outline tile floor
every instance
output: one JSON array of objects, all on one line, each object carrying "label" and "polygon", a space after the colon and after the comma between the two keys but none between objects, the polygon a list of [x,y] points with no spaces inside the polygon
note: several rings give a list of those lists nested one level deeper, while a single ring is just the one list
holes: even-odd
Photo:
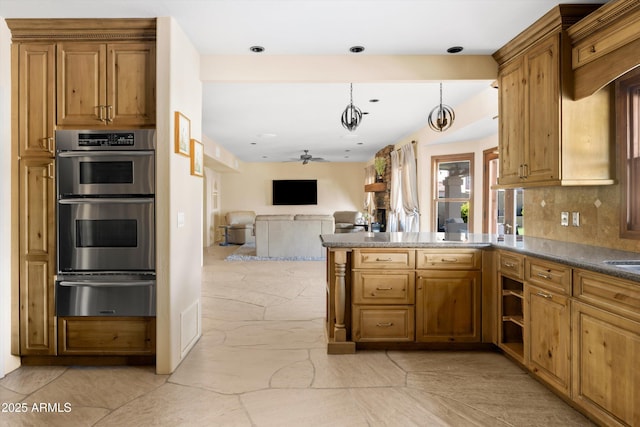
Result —
[{"label": "tile floor", "polygon": [[[89,368],[85,367],[23,367],[0,380],[0,403],[23,402],[31,409],[28,413],[0,413],[0,426],[387,426],[591,426],[590,422],[501,355],[481,352],[432,352],[362,351],[355,355],[326,355],[323,331],[325,274],[323,262],[226,262],[223,258],[237,247],[215,247],[206,250],[202,292],[203,336],[173,375],[156,375],[152,368],[128,367]],[[60,403],[60,412],[38,413],[31,411],[33,403]]]}]

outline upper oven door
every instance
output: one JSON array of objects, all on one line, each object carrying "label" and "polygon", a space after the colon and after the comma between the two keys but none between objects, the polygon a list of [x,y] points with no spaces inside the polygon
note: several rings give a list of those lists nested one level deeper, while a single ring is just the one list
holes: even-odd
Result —
[{"label": "upper oven door", "polygon": [[155,194],[155,164],[153,151],[130,151],[126,152],[106,151],[66,151],[58,153],[57,171],[58,175],[58,198],[78,196],[131,195],[141,196]]},{"label": "upper oven door", "polygon": [[97,271],[120,272],[146,272],[155,270],[155,240],[154,199],[148,198],[77,198],[58,200],[58,269],[59,273],[70,272],[88,272]]}]

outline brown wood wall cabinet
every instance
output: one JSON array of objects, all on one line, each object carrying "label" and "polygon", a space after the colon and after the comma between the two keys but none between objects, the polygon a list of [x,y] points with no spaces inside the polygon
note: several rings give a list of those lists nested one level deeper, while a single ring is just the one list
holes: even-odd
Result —
[{"label": "brown wood wall cabinet", "polygon": [[599,5],[558,5],[493,55],[499,65],[498,81],[500,126],[499,131],[500,176],[497,185],[504,187],[532,187],[554,185],[605,185],[614,183],[614,139],[612,133],[613,116],[611,88],[606,88],[588,98],[578,101],[573,100],[573,88],[571,74],[571,51],[566,28],[597,8]]},{"label": "brown wood wall cabinet", "polygon": [[640,48],[640,3],[636,0],[613,0],[604,4],[600,8],[570,27],[567,32],[571,40],[575,99],[581,99],[590,96],[625,73],[637,67],[640,62],[638,55]]},{"label": "brown wood wall cabinet", "polygon": [[[68,343],[78,342],[77,330],[88,335],[106,333],[110,320],[106,319],[75,329],[55,316],[55,281],[56,263],[55,216],[56,211],[55,188],[55,129],[81,129],[109,126],[113,128],[146,128],[155,126],[155,19],[125,19],[103,20],[67,19],[57,20],[35,19],[6,19],[7,24],[12,33],[12,154],[15,179],[12,192],[18,207],[13,209],[19,221],[18,239],[13,243],[14,265],[18,266],[16,301],[17,312],[13,312],[12,353],[24,356],[50,356],[70,352]],[[132,354],[147,355],[155,351],[154,341],[144,334],[127,334],[128,338],[107,342],[102,350],[96,345],[85,354]],[[142,322],[148,332],[155,329],[155,319],[120,318],[116,329],[134,331]],[[75,346],[74,354],[82,354]]]}]

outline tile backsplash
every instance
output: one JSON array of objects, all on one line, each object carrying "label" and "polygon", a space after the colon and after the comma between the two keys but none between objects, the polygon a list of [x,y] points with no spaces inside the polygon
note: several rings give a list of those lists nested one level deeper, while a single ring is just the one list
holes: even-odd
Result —
[{"label": "tile backsplash", "polygon": [[[620,186],[615,184],[610,186],[580,187],[547,187],[524,190],[524,208],[523,219],[525,231],[524,235],[578,243],[637,252],[640,252],[640,240],[623,239],[619,238],[620,222]],[[571,225],[571,212],[580,212],[580,226],[576,227]],[[562,226],[560,222],[561,212],[569,212],[569,226]]]}]

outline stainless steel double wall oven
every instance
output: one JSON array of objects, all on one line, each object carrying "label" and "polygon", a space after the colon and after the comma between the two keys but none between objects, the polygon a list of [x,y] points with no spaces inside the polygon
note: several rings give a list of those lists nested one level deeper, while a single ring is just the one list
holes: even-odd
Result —
[{"label": "stainless steel double wall oven", "polygon": [[56,130],[57,164],[57,255],[58,277],[56,284],[56,315],[61,316],[155,316],[155,310],[155,130],[110,131],[106,130]]}]

